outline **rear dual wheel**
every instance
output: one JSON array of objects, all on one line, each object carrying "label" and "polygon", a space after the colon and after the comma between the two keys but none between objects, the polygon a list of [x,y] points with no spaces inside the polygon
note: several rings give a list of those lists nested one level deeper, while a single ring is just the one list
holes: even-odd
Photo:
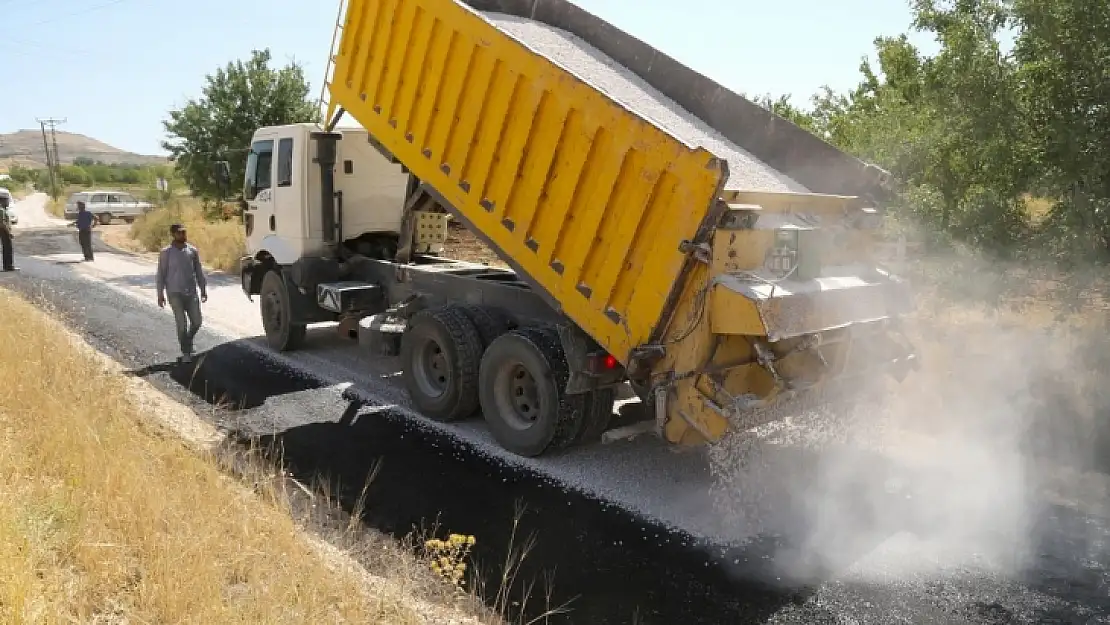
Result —
[{"label": "rear dual wheel", "polygon": [[557,332],[544,326],[511,329],[512,321],[495,310],[469,306],[449,306],[419,312],[410,319],[401,344],[403,379],[414,405],[426,416],[440,422],[453,422],[470,416],[480,407],[494,437],[503,448],[522,456],[533,457],[578,443],[595,441],[609,424],[614,402],[613,389],[602,389],[583,394],[565,394],[569,370]]},{"label": "rear dual wheel", "polygon": [[477,329],[461,308],[452,306],[418,312],[409,321],[401,342],[402,376],[413,403],[426,416],[440,422],[452,422],[472,415],[478,408],[478,380],[482,349],[482,341]]},{"label": "rear dual wheel", "polygon": [[583,394],[569,395],[565,393],[569,370],[557,333],[546,328],[528,327],[504,333],[492,342],[483,357],[480,370],[479,389],[482,411],[494,437],[502,447],[522,456],[533,457],[598,437],[608,424],[613,408],[612,389],[604,389]]}]

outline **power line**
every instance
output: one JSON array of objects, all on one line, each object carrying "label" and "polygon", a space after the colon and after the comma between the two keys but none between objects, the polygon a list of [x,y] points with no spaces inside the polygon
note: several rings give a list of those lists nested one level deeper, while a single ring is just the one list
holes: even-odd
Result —
[{"label": "power line", "polygon": [[[112,0],[61,14],[56,13],[51,17],[28,24],[14,26],[21,31],[40,26],[46,25],[69,18],[82,15],[114,6],[131,0]],[[87,54],[88,50],[60,49],[52,42],[48,43],[40,43],[4,37],[0,40],[0,44],[29,46],[34,47],[43,47],[48,48],[55,52],[60,52],[74,54]],[[11,53],[21,56],[36,57],[41,56],[41,52],[33,54],[14,48]],[[11,29],[13,25],[5,24],[6,28]],[[4,0],[0,0],[0,6],[4,6]]]},{"label": "power line", "polygon": [[66,13],[56,14],[52,17],[29,24],[15,26],[20,30],[48,24],[71,17],[78,16],[117,5],[130,0],[110,0],[110,1]]}]

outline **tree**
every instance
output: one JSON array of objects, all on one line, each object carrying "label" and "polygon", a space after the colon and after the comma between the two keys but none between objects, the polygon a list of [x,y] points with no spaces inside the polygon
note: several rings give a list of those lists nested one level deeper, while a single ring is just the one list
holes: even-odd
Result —
[{"label": "tree", "polygon": [[1084,248],[1105,258],[1110,254],[1110,79],[1110,3],[1078,0],[1014,0],[1014,16],[1023,26],[1015,44],[1015,56],[1021,64],[1020,75],[1024,96],[1029,105],[1032,131],[1038,154],[1044,165],[1042,183],[1045,190],[1059,200],[1051,214],[1051,226],[1067,233],[1067,245],[1072,248]]},{"label": "tree", "polygon": [[907,207],[915,218],[937,232],[1001,252],[1010,252],[1027,232],[1022,196],[1038,173],[1038,162],[1031,143],[1030,121],[1022,95],[1017,61],[1001,52],[1000,34],[1014,19],[1003,0],[913,0],[913,28],[934,35],[941,49],[933,56],[923,55],[905,35],[876,38],[877,67],[865,59],[860,64],[861,81],[847,93],[837,93],[826,87],[811,98],[809,111],[786,110],[784,117],[807,116],[809,130],[837,146],[894,173],[907,187]]},{"label": "tree", "polygon": [[191,99],[182,109],[170,111],[168,120],[162,122],[169,138],[161,144],[176,162],[184,180],[193,193],[203,198],[216,198],[217,190],[211,174],[215,160],[229,160],[233,180],[242,180],[249,140],[256,129],[263,126],[319,121],[318,107],[308,97],[310,89],[300,65],[294,62],[279,69],[270,68],[271,54],[268,50],[254,50],[248,62],[236,61],[206,77],[206,84],[199,99]]}]

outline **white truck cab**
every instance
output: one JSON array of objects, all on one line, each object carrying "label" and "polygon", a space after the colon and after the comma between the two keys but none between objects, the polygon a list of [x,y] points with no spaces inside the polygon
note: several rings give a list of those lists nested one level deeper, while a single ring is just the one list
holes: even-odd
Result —
[{"label": "white truck cab", "polygon": [[[333,177],[333,192],[335,196],[334,219],[325,220],[323,213],[323,176],[316,160],[316,141],[313,134],[322,131],[315,123],[263,127],[254,133],[247,160],[243,191],[247,251],[253,256],[263,252],[279,265],[291,265],[302,258],[325,255],[329,241],[352,241],[399,236],[409,181],[408,173],[381,155],[368,141],[367,132],[360,128],[337,129],[343,138],[335,143],[337,151]],[[324,228],[330,224],[334,229],[334,238],[325,236]]]},{"label": "white truck cab", "polygon": [[[412,254],[441,255],[446,238],[448,215],[440,210],[408,210],[409,220],[403,218],[420,183],[400,165],[376,148],[363,128],[337,128],[329,132],[312,122],[260,128],[253,134],[244,173],[242,203],[247,255],[240,259],[242,290],[249,296],[260,295],[264,324],[272,344],[286,350],[303,339],[306,323],[357,321],[364,309],[376,307],[382,291],[360,276],[366,261],[389,262]],[[220,185],[226,185],[228,172],[225,161],[217,174]],[[405,232],[407,246],[398,245]]]}]

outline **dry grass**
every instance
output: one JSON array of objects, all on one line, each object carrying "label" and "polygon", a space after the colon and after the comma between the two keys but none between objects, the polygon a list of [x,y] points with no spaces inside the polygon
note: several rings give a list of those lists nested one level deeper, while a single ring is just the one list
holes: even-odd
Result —
[{"label": "dry grass", "polygon": [[245,236],[241,221],[235,218],[214,221],[206,219],[199,201],[192,198],[173,198],[166,207],[156,209],[140,217],[132,224],[129,234],[141,251],[156,252],[170,242],[169,226],[175,223],[182,223],[187,227],[189,239],[197,248],[205,265],[217,271],[237,271],[240,258],[245,254]]},{"label": "dry grass", "polygon": [[48,214],[56,218],[60,219],[64,218],[64,208],[67,195],[62,195],[57,199],[49,198],[46,202],[45,208]]},{"label": "dry grass", "polygon": [[[66,202],[72,193],[82,190],[80,187],[67,187],[60,190],[57,200],[49,196],[46,201],[45,209],[48,214],[56,218],[60,219],[64,218],[64,211]],[[49,188],[42,190],[49,195],[50,190]]]},{"label": "dry grass", "polygon": [[399,624],[426,622],[411,605],[410,595],[421,595],[419,565],[411,556],[389,571],[392,584],[369,584],[364,573],[325,556],[283,507],[278,489],[262,500],[222,473],[214,459],[199,455],[143,417],[127,378],[105,371],[104,363],[86,349],[75,349],[72,336],[35,306],[8,291],[0,290],[0,318],[20,320],[0,328],[0,502],[0,623],[325,623],[346,622]]},{"label": "dry grass", "polygon": [[1049,215],[1055,203],[1050,199],[1039,197],[1027,196],[1024,198],[1026,209],[1026,214],[1033,225],[1040,225]]}]

